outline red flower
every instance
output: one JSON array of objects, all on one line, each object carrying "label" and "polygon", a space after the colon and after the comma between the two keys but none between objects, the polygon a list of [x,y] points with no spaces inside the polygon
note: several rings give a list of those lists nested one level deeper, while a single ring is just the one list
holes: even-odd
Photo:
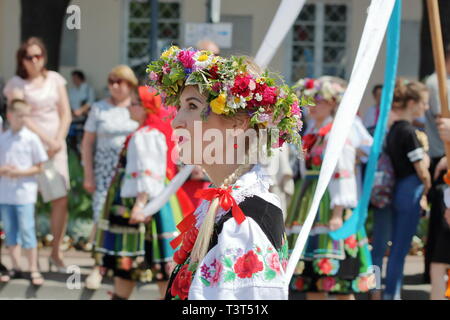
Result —
[{"label": "red flower", "polygon": [[188,255],[188,251],[187,253],[183,248],[181,248],[175,252],[174,255],[173,260],[174,258],[175,263],[179,264],[183,264],[186,260]]},{"label": "red flower", "polygon": [[182,249],[187,252],[191,252],[197,238],[198,232],[198,230],[194,227],[193,227],[184,234],[183,237]]},{"label": "red flower", "polygon": [[187,51],[180,51],[178,55],[178,60],[183,64],[184,68],[188,68],[189,69],[193,67],[195,61],[194,60],[192,57],[195,53],[195,51],[191,51],[185,50]]},{"label": "red flower", "polygon": [[231,89],[232,94],[235,95],[239,95],[245,97],[247,97],[250,93],[249,85],[250,81],[250,76],[237,75],[235,79],[233,87]]},{"label": "red flower", "polygon": [[128,271],[129,270],[132,268],[132,259],[129,257],[122,257],[120,260],[120,269]]},{"label": "red flower", "polygon": [[277,98],[277,96],[276,87],[270,87],[266,85],[263,85],[262,95],[263,99],[261,102],[262,105],[271,105],[275,103]]},{"label": "red flower", "polygon": [[133,178],[137,178],[138,176],[138,172],[132,172],[131,175]]},{"label": "red flower", "polygon": [[144,173],[148,176],[151,176],[151,170],[147,169],[146,169]]},{"label": "red flower", "polygon": [[314,87],[314,79],[310,79],[306,81],[305,86],[306,89],[310,89]]},{"label": "red flower", "polygon": [[218,71],[218,67],[219,66],[215,65],[210,69],[208,71],[209,73],[211,78],[214,79],[218,79],[219,77]]},{"label": "red flower", "polygon": [[334,287],[336,284],[336,280],[332,277],[326,277],[322,279],[322,289],[325,291],[331,291]]},{"label": "red flower", "polygon": [[345,239],[344,243],[351,249],[353,249],[357,247],[357,244],[356,237],[353,235],[351,236],[346,239]]},{"label": "red flower", "polygon": [[320,270],[321,270],[323,274],[328,274],[332,271],[333,267],[331,261],[325,257],[318,262],[318,266]]},{"label": "red flower", "polygon": [[302,289],[303,291],[304,285],[304,279],[302,277],[298,277],[295,282],[295,287],[296,289],[301,291]]},{"label": "red flower", "polygon": [[313,157],[312,160],[312,164],[318,166],[322,165],[321,164],[321,157],[317,155]]},{"label": "red flower", "polygon": [[263,270],[263,263],[259,260],[257,255],[251,250],[246,254],[239,258],[237,260],[234,266],[234,270],[240,278],[251,278],[254,273],[258,272]]},{"label": "red flower", "polygon": [[219,82],[217,82],[213,84],[211,88],[212,90],[216,92],[220,92],[222,88],[222,84]]},{"label": "red flower", "polygon": [[181,300],[185,300],[188,296],[189,290],[191,284],[192,278],[192,272],[188,270],[188,265],[186,264],[180,269],[173,282],[171,288],[171,295],[175,297],[176,296],[178,296]]}]

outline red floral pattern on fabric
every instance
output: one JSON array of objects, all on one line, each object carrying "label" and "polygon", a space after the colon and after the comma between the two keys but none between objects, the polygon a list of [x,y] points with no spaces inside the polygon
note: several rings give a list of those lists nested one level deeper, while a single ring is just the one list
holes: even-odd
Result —
[{"label": "red floral pattern on fabric", "polygon": [[247,253],[242,256],[243,257],[238,258],[235,265],[234,266],[234,270],[239,278],[251,278],[253,274],[257,272],[262,271],[264,267],[263,263],[259,260],[258,256],[252,250]]},{"label": "red floral pattern on fabric", "polygon": [[171,288],[171,295],[175,297],[177,296],[182,300],[183,300],[187,299],[190,287],[192,280],[193,273],[192,272],[188,270],[188,264],[186,264],[180,269],[173,282]]}]

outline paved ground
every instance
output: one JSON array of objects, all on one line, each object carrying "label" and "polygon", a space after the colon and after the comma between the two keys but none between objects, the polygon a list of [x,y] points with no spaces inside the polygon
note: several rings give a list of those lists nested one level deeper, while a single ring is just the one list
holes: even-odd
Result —
[{"label": "paved ground", "polygon": [[[46,281],[42,287],[37,289],[33,287],[27,279],[16,279],[12,280],[7,284],[0,284],[0,299],[19,299],[86,300],[104,300],[109,299],[107,292],[112,290],[112,284],[111,279],[104,279],[102,288],[95,291],[89,290],[84,288],[84,280],[91,269],[93,264],[93,260],[88,253],[72,250],[66,252],[66,265],[73,266],[74,270],[79,270],[79,287],[73,287],[69,290],[69,285],[77,285],[77,279],[76,272],[70,275],[53,272],[48,272],[48,261],[49,249],[42,249],[40,252],[40,266]],[[423,264],[423,257],[417,256],[408,256],[406,261],[403,299],[412,300],[425,300],[429,299],[430,285],[422,283]],[[138,287],[132,295],[131,299],[138,300],[152,300],[160,298],[156,284],[147,284]],[[7,267],[11,267],[9,257],[3,249],[2,261]],[[291,299],[302,299],[303,295],[292,295]],[[359,295],[356,299],[368,299],[367,295]],[[26,261],[23,257],[23,267],[26,271]]]}]

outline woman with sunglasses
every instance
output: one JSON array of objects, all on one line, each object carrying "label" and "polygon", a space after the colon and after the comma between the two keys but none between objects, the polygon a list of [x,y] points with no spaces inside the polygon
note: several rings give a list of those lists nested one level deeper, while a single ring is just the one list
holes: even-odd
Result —
[{"label": "woman with sunglasses", "polygon": [[68,200],[67,193],[69,189],[69,176],[67,150],[65,141],[71,121],[71,116],[66,87],[66,81],[59,73],[47,70],[45,66],[47,61],[47,51],[42,41],[37,38],[33,37],[25,41],[17,51],[17,66],[16,75],[8,81],[3,91],[9,102],[16,98],[23,99],[32,107],[31,115],[26,120],[26,126],[32,131],[38,135],[46,148],[49,157],[57,173],[57,176],[65,186],[66,195],[51,201],[51,230],[53,237],[53,246],[49,261],[58,267],[60,271],[65,271],[62,254],[60,248],[65,233],[68,214]]},{"label": "woman with sunglasses", "polygon": [[[112,180],[115,168],[117,164],[122,146],[127,136],[138,128],[138,123],[130,118],[130,114],[127,107],[131,105],[133,93],[138,85],[138,81],[133,71],[128,66],[120,65],[113,68],[108,76],[108,86],[110,97],[93,104],[85,124],[83,138],[81,147],[82,153],[82,160],[84,167],[84,187],[89,193],[94,193],[93,199],[94,226],[90,239],[92,243],[95,234],[97,222],[104,204],[108,188]],[[102,279],[98,265],[100,263],[96,261],[96,266],[91,274],[86,280],[86,287],[90,289],[98,289]]]}]

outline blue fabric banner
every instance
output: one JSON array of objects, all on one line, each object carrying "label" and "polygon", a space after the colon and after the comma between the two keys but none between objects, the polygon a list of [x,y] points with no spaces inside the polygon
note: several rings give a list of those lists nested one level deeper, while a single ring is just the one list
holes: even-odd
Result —
[{"label": "blue fabric banner", "polygon": [[391,108],[396,78],[399,52],[401,13],[401,0],[396,0],[395,6],[391,15],[386,36],[387,46],[384,82],[382,92],[379,118],[376,127],[374,135],[374,139],[365,173],[362,194],[357,206],[354,210],[351,218],[347,220],[341,228],[329,233],[332,238],[336,240],[346,238],[353,234],[355,234],[363,228],[367,217],[369,204],[378,161],[385,137],[388,119]]}]

